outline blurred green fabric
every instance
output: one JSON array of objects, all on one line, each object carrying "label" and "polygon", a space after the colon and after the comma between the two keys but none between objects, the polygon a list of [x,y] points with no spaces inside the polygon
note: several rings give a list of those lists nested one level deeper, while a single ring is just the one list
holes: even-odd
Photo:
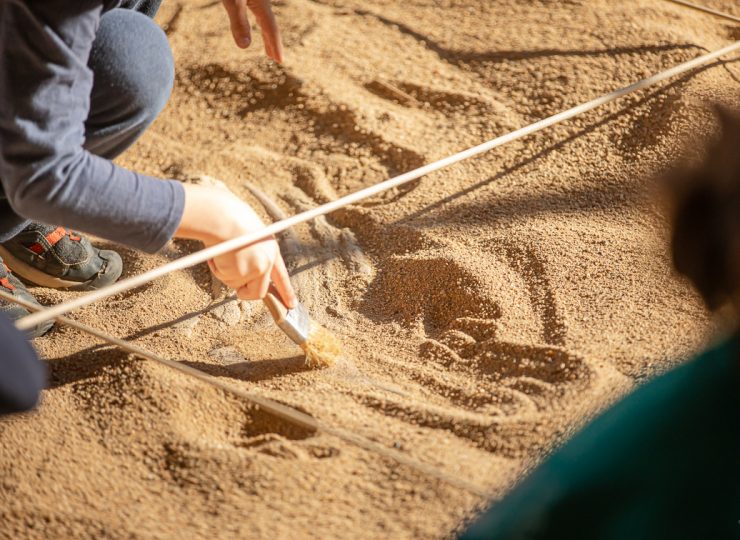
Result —
[{"label": "blurred green fabric", "polygon": [[624,539],[740,539],[740,340],[735,337],[643,385],[594,420],[543,463],[502,501],[494,504],[460,537],[465,540],[553,538]]}]

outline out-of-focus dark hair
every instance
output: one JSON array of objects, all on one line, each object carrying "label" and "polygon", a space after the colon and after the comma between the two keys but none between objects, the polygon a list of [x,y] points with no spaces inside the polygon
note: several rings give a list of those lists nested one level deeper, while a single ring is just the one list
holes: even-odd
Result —
[{"label": "out-of-focus dark hair", "polygon": [[672,235],[672,252],[674,265],[678,271],[690,279],[701,294],[710,309],[716,309],[737,293],[740,286],[740,269],[738,264],[740,255],[740,113],[717,108],[722,130],[721,138],[710,144],[701,164],[684,171],[675,171],[669,178],[669,188],[672,194],[674,211]]}]

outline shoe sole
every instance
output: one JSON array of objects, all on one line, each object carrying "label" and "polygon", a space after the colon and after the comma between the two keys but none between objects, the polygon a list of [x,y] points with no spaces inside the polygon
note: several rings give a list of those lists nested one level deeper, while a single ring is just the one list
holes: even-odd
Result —
[{"label": "shoe sole", "polygon": [[122,272],[122,262],[119,255],[115,252],[106,250],[101,251],[108,262],[105,272],[86,282],[72,281],[54,277],[39,270],[17,258],[0,244],[0,256],[14,274],[33,284],[45,287],[60,289],[87,290],[94,290],[114,282],[119,278]]}]

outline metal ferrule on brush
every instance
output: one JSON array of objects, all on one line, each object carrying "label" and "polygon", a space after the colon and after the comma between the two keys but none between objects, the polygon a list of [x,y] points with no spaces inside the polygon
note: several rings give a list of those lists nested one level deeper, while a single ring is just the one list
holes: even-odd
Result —
[{"label": "metal ferrule on brush", "polygon": [[293,309],[287,308],[277,294],[277,293],[272,287],[263,300],[270,312],[278,327],[293,341],[299,346],[305,344],[308,340],[311,324],[310,318],[308,313],[304,306],[299,301]]}]

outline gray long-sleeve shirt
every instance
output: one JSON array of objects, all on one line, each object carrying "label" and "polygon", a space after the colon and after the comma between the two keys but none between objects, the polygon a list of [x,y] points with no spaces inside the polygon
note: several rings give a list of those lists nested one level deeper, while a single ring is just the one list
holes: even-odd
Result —
[{"label": "gray long-sleeve shirt", "polygon": [[0,0],[0,181],[13,213],[6,209],[0,212],[0,240],[4,231],[20,221],[18,216],[51,224],[59,224],[149,252],[157,251],[171,238],[180,221],[184,205],[184,191],[180,183],[170,180],[160,180],[127,170],[83,149],[86,119],[88,115],[93,78],[87,62],[102,12],[119,5],[117,0]]}]

